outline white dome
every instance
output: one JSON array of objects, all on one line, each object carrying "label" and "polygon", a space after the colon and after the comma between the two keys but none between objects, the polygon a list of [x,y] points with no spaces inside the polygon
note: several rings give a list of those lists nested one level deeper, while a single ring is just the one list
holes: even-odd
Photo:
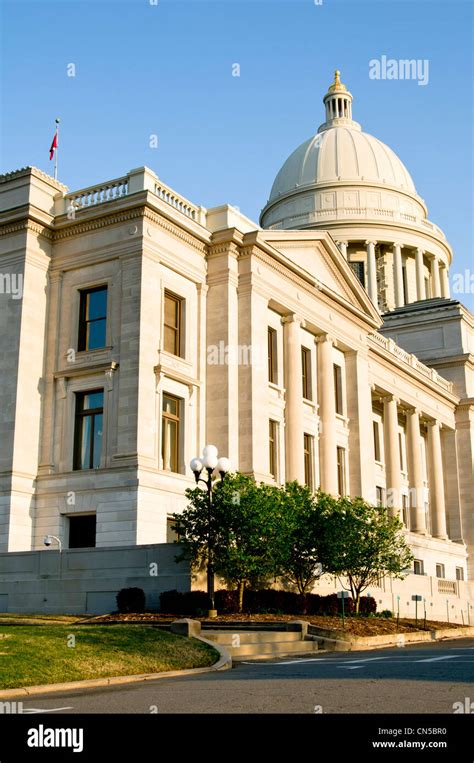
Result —
[{"label": "white dome", "polygon": [[357,124],[353,122],[353,126],[334,126],[319,133],[302,143],[287,159],[278,173],[272,187],[269,200],[271,203],[284,194],[302,190],[309,186],[326,185],[344,181],[353,182],[360,181],[378,185],[387,185],[415,195],[416,190],[410,174],[398,157],[390,148],[373,136],[361,131]]}]

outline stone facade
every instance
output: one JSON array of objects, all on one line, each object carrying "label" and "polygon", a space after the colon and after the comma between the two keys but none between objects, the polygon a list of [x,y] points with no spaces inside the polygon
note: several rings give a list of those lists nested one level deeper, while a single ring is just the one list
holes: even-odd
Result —
[{"label": "stone facade", "polygon": [[[427,577],[438,610],[447,592],[469,601],[474,541],[472,474],[473,432],[472,317],[446,294],[434,301],[421,292],[428,262],[415,253],[401,288],[400,260],[405,253],[383,220],[354,223],[263,229],[228,205],[208,210],[197,206],[167,187],[149,168],[139,168],[118,179],[72,193],[39,170],[30,167],[1,177],[0,297],[0,552],[42,550],[45,534],[56,535],[67,549],[78,517],[95,516],[95,546],[105,548],[164,543],[169,537],[168,516],[185,506],[184,490],[195,485],[189,462],[210,441],[231,460],[232,468],[266,481],[298,480],[335,494],[344,493],[386,503],[403,518],[419,572]],[[85,449],[86,428],[78,438],[79,400],[90,391],[100,391],[102,403],[93,468],[77,468],[77,450]],[[97,348],[80,347],[83,295],[98,287],[107,289],[104,341]],[[436,256],[448,267],[452,252],[437,233]],[[418,246],[420,230],[404,221],[403,241]],[[367,290],[351,264],[360,257],[367,274]],[[13,275],[22,277],[22,298],[7,289]],[[169,319],[170,304],[178,305],[179,318]],[[170,334],[180,342],[170,351]]]}]

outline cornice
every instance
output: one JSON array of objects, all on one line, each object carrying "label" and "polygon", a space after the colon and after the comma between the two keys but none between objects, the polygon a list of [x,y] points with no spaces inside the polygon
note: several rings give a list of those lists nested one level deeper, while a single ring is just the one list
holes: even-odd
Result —
[{"label": "cornice", "polygon": [[19,232],[30,231],[51,241],[54,239],[54,233],[51,228],[48,227],[35,222],[30,219],[24,219],[14,223],[8,223],[0,226],[0,236],[11,235]]}]

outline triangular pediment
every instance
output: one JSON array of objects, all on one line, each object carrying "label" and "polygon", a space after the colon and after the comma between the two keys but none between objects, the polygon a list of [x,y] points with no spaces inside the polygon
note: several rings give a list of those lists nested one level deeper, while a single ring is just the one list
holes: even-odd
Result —
[{"label": "triangular pediment", "polygon": [[364,313],[371,319],[381,323],[380,315],[370,299],[367,293],[330,235],[324,231],[264,231],[259,232],[259,240],[263,239],[272,247],[282,254],[288,260],[299,268],[306,272],[328,291]]}]

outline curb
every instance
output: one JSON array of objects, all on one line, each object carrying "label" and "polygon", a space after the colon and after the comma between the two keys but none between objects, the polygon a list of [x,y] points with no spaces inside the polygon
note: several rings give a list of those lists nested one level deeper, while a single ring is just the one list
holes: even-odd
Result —
[{"label": "curb", "polygon": [[46,693],[55,693],[85,689],[90,689],[125,684],[136,683],[183,676],[192,676],[207,673],[232,669],[232,659],[225,648],[203,637],[197,636],[195,638],[211,646],[219,653],[220,657],[218,661],[209,667],[161,672],[157,673],[137,674],[125,676],[120,676],[44,685],[31,686],[12,689],[0,690],[0,699],[7,699],[13,697],[29,696]]},{"label": "curb", "polygon": [[322,642],[324,646],[331,651],[352,651],[387,648],[395,646],[404,646],[410,644],[429,642],[437,642],[474,636],[474,626],[469,626],[453,629],[436,629],[428,631],[420,631],[402,632],[395,635],[391,634],[367,637],[354,636],[347,639],[342,638],[340,632],[331,636],[325,635],[329,632],[319,629],[315,626],[310,627],[309,631],[312,638]]}]

